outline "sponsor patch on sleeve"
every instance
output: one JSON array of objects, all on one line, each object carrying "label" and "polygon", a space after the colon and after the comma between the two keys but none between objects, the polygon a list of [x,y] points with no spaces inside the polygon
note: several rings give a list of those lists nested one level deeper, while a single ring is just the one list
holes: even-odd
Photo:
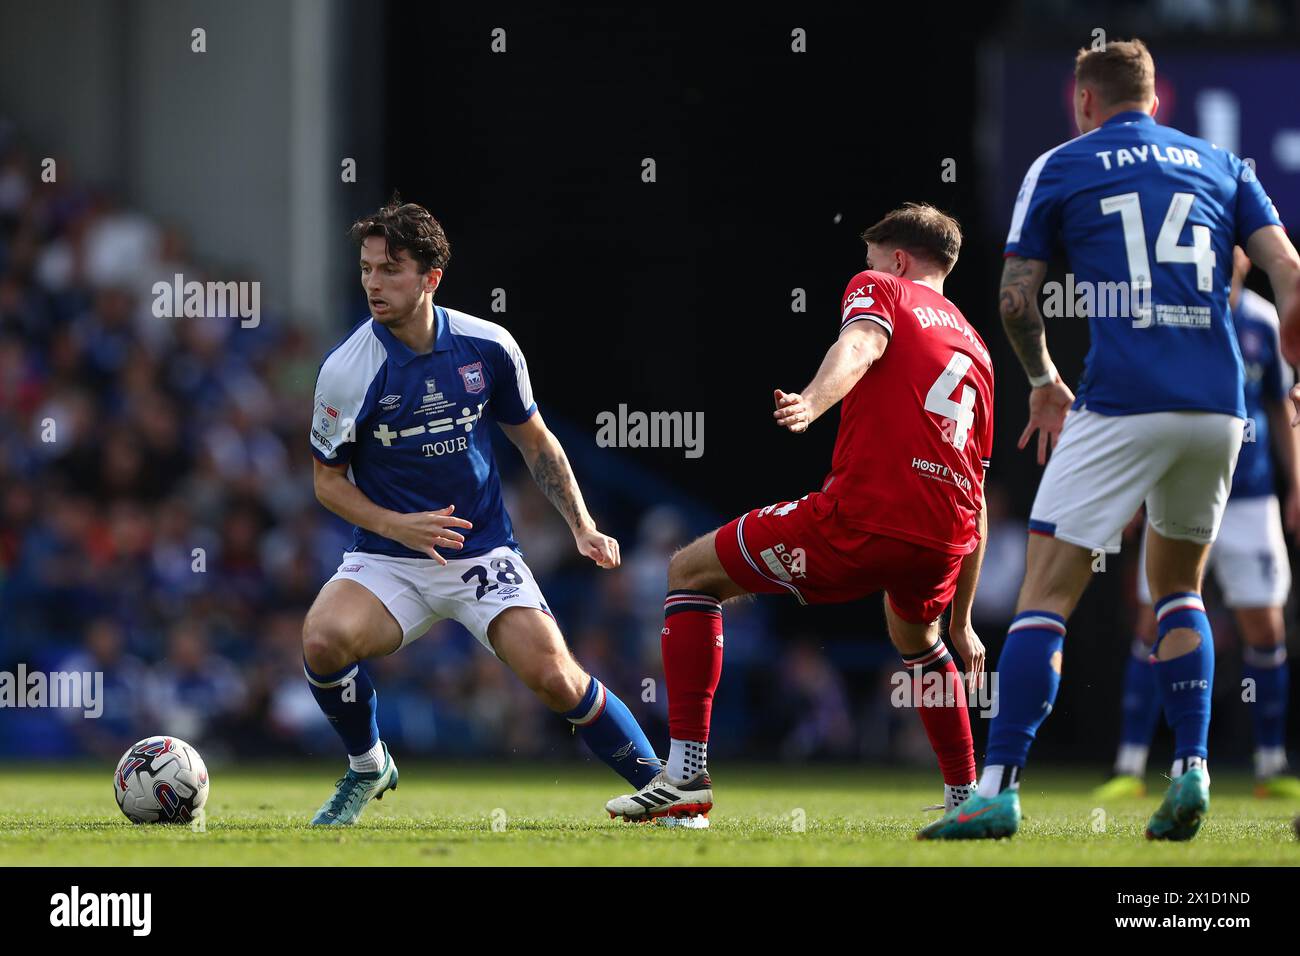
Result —
[{"label": "sponsor patch on sleeve", "polygon": [[321,399],[317,403],[315,411],[315,430],[325,437],[333,437],[338,429],[340,414],[338,409],[328,404],[325,400]]}]

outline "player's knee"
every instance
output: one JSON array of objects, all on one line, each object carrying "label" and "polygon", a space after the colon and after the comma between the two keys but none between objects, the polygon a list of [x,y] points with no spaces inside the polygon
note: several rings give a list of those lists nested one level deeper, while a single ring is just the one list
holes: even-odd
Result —
[{"label": "player's knee", "polygon": [[1048,611],[1068,618],[1073,611],[1078,599],[1078,589],[1070,582],[1054,576],[1040,575],[1032,579],[1027,577],[1022,586],[1018,603],[1018,612],[1029,610]]},{"label": "player's knee", "polygon": [[355,662],[356,658],[348,630],[337,621],[319,616],[309,615],[303,627],[303,654],[308,667],[317,673],[329,673]]},{"label": "player's knee", "polygon": [[568,655],[549,655],[536,664],[532,670],[528,682],[531,689],[553,710],[564,711],[572,709],[581,701],[590,679]]},{"label": "player's knee", "polygon": [[675,552],[669,562],[668,571],[668,584],[669,590],[692,590],[696,591],[705,590],[708,583],[701,571],[699,562],[694,559],[694,545]]},{"label": "player's knee", "polygon": [[1279,613],[1274,620],[1271,615],[1269,620],[1256,622],[1244,629],[1244,635],[1245,643],[1257,650],[1266,651],[1272,651],[1285,644],[1286,637],[1284,624]]},{"label": "player's knee", "polygon": [[683,583],[687,578],[688,561],[684,558],[686,550],[682,549],[673,554],[669,561],[668,568],[668,585],[670,590],[680,589],[687,586]]},{"label": "player's knee", "polygon": [[556,709],[569,710],[576,706],[581,700],[585,691],[585,685],[590,679],[582,679],[565,668],[557,666],[546,674],[542,681],[543,693]]},{"label": "player's knee", "polygon": [[1285,629],[1280,625],[1269,627],[1261,637],[1260,642],[1256,645],[1259,649],[1271,651],[1276,649],[1285,645],[1286,641]]},{"label": "player's knee", "polygon": [[1153,590],[1154,600],[1156,604],[1172,595],[1186,593],[1200,594],[1200,590],[1195,578],[1168,577],[1154,582],[1156,586]]}]

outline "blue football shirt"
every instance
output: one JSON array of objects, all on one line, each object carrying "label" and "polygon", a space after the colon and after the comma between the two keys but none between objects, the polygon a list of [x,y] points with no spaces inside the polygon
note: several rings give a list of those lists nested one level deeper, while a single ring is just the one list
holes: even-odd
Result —
[{"label": "blue football shirt", "polygon": [[[511,335],[502,326],[436,305],[437,330],[433,350],[426,355],[413,352],[381,324],[368,317],[327,355],[319,370],[311,435],[312,454],[328,465],[348,464],[348,477],[374,503],[400,513],[438,510],[454,503],[454,515],[472,521],[473,529],[456,529],[466,537],[463,550],[439,549],[445,558],[473,558],[503,545],[518,548],[501,495],[500,477],[493,457],[489,423],[523,424],[536,412],[525,358]],[[352,550],[400,557],[433,559],[358,526],[354,531]]]},{"label": "blue football shirt", "polygon": [[[1120,112],[1097,128],[1042,154],[1029,169],[1017,198],[1005,254],[1044,260],[1063,250],[1076,288],[1092,290],[1094,306],[1089,316],[1091,343],[1074,407],[1114,415],[1174,410],[1197,410],[1245,417],[1240,353],[1227,307],[1234,244],[1243,246],[1256,229],[1281,222],[1253,171],[1234,154],[1154,121],[1144,112]],[[1117,282],[1132,290],[1126,304]]]}]

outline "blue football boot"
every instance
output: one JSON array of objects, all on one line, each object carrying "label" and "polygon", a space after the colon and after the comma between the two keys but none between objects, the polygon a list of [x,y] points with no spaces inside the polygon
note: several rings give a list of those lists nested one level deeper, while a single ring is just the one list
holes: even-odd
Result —
[{"label": "blue football boot", "polygon": [[918,840],[928,840],[995,839],[1012,836],[1017,832],[1021,818],[1018,790],[1008,788],[992,798],[981,797],[977,792],[959,805],[950,810],[939,820],[923,828],[917,835]]},{"label": "blue football boot", "polygon": [[380,799],[387,790],[398,788],[399,772],[384,743],[385,764],[382,770],[374,773],[359,773],[349,768],[344,777],[337,781],[334,794],[317,812],[310,822],[314,825],[350,825],[356,822],[369,799]]},{"label": "blue football boot", "polygon": [[1148,823],[1146,834],[1148,839],[1156,840],[1187,841],[1196,835],[1209,808],[1209,779],[1203,768],[1197,767],[1187,771],[1171,781],[1163,801]]}]

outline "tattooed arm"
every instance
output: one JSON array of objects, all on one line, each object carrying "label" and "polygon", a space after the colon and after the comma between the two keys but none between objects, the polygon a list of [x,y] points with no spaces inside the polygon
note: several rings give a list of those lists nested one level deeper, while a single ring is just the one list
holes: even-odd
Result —
[{"label": "tattooed arm", "polygon": [[1005,332],[1030,378],[1037,378],[1045,375],[1052,366],[1046,346],[1044,324],[1037,303],[1037,295],[1045,276],[1047,263],[1041,260],[1010,256],[1005,261],[1000,288],[999,310]]},{"label": "tattooed arm", "polygon": [[499,425],[520,451],[538,486],[565,520],[574,536],[579,552],[590,558],[602,568],[618,567],[621,561],[618,541],[599,532],[587,508],[566,455],[557,438],[548,430],[538,410],[525,422],[518,425]]},{"label": "tattooed arm", "polygon": [[1029,400],[1030,414],[1028,423],[1017,445],[1023,450],[1036,430],[1038,434],[1037,460],[1039,464],[1045,464],[1049,447],[1054,447],[1075,396],[1060,378],[1048,354],[1043,319],[1037,305],[1037,295],[1046,273],[1046,261],[1010,256],[1006,260],[1001,281],[999,309],[1005,331],[1033,386]]}]

